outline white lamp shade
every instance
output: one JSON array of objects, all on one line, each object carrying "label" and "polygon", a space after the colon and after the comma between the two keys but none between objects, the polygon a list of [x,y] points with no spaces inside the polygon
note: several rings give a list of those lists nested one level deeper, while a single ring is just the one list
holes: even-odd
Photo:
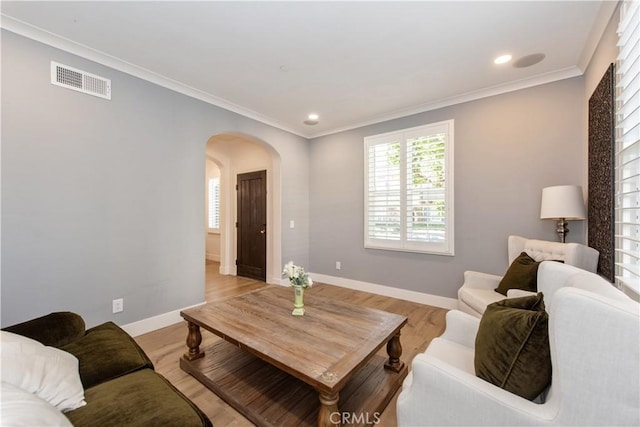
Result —
[{"label": "white lamp shade", "polygon": [[586,210],[581,186],[565,185],[561,186],[548,187],[543,189],[542,195],[540,219],[558,219],[563,218],[569,220],[582,220],[586,218]]}]

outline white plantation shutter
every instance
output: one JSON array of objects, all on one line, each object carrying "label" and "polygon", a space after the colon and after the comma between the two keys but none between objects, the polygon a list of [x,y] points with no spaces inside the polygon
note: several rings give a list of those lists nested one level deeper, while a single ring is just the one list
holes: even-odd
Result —
[{"label": "white plantation shutter", "polygon": [[408,242],[438,242],[444,239],[445,181],[445,149],[446,133],[435,133],[430,135],[410,135],[407,141],[407,164],[406,177],[407,193],[406,197],[407,203],[407,221],[406,225]]},{"label": "white plantation shutter", "polygon": [[[368,149],[368,175],[367,220],[367,228],[366,233],[370,239],[379,239],[385,241],[400,241],[401,227],[401,179],[399,158],[400,154],[400,135],[391,135],[387,138],[380,138],[372,141]],[[397,162],[389,160],[397,158]]]},{"label": "white plantation shutter", "polygon": [[453,255],[453,120],[365,138],[365,247],[370,248]]},{"label": "white plantation shutter", "polygon": [[615,202],[615,244],[616,284],[630,289],[640,295],[640,88],[640,1],[624,1],[620,10],[620,21],[618,29],[619,41],[618,40],[619,54],[617,60],[616,106]]},{"label": "white plantation shutter", "polygon": [[219,229],[220,225],[220,180],[219,176],[214,178],[210,178],[208,184],[208,229]]}]

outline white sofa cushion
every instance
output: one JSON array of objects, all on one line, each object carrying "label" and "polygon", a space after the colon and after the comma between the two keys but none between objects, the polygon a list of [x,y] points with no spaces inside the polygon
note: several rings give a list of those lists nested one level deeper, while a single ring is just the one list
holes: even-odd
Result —
[{"label": "white sofa cushion", "polygon": [[475,375],[474,358],[475,356],[473,348],[445,339],[435,338],[429,345],[428,352],[431,356],[445,361],[450,365],[465,372]]},{"label": "white sofa cushion", "polygon": [[26,391],[36,395],[62,411],[69,411],[86,405],[83,386],[79,374],[79,363],[77,358],[71,354],[53,347],[45,346],[37,341],[17,334],[1,331],[0,333],[2,366],[1,375],[2,382],[6,382]]},{"label": "white sofa cushion", "polygon": [[505,296],[496,292],[492,289],[466,288],[464,291],[459,293],[459,299],[478,313],[484,313],[487,305],[504,299]]},{"label": "white sofa cushion", "polygon": [[518,289],[509,289],[507,292],[507,298],[516,298],[529,296],[536,295],[536,292],[534,292]]}]

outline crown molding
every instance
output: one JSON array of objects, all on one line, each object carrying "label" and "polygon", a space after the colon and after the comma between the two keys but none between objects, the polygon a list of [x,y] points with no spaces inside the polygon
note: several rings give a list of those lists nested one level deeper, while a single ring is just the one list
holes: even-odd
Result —
[{"label": "crown molding", "polygon": [[[344,126],[316,133],[302,133],[275,121],[269,117],[208,93],[120,59],[1,13],[0,27],[14,33],[136,77],[193,98],[307,139],[311,139],[351,130],[362,127],[480,99],[536,86],[582,75],[585,68],[575,66],[517,81],[489,87],[455,96],[389,112],[375,116],[365,121],[354,122]],[[581,59],[588,53],[587,64],[607,24],[617,6],[617,2],[605,1],[599,15],[597,29],[592,32],[591,38],[596,40],[592,47],[584,49]]]},{"label": "crown molding", "polygon": [[149,70],[130,63],[121,59],[63,37],[1,13],[0,28],[64,51],[122,72],[201,101],[230,111],[265,124],[305,138],[310,137],[279,123],[264,115],[236,104],[227,100],[187,85]]},{"label": "crown molding", "polygon": [[578,63],[578,67],[584,72],[587,68],[608,25],[618,7],[620,2],[617,0],[606,0],[601,3],[600,9],[588,37],[587,41],[579,58]]},{"label": "crown molding", "polygon": [[369,120],[350,124],[343,127],[311,135],[309,138],[312,139],[328,135],[355,129],[366,126],[425,112],[443,108],[476,100],[545,84],[582,75],[584,72],[577,67],[571,67],[539,75],[529,78],[485,88],[455,96],[407,108],[394,111],[373,117]]}]

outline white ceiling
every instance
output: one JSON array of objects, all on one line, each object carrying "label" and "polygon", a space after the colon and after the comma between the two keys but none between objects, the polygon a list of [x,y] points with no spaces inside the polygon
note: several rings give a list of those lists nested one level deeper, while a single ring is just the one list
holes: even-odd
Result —
[{"label": "white ceiling", "polygon": [[[2,1],[2,27],[245,115],[309,138],[498,93],[582,74],[617,2],[585,1],[512,1],[314,2],[310,1],[264,2],[110,2],[42,2]],[[501,53],[511,53],[515,59],[540,52],[547,56],[542,62],[527,68],[493,65],[493,59]],[[302,123],[311,111],[320,115],[320,123],[311,127]]]}]

